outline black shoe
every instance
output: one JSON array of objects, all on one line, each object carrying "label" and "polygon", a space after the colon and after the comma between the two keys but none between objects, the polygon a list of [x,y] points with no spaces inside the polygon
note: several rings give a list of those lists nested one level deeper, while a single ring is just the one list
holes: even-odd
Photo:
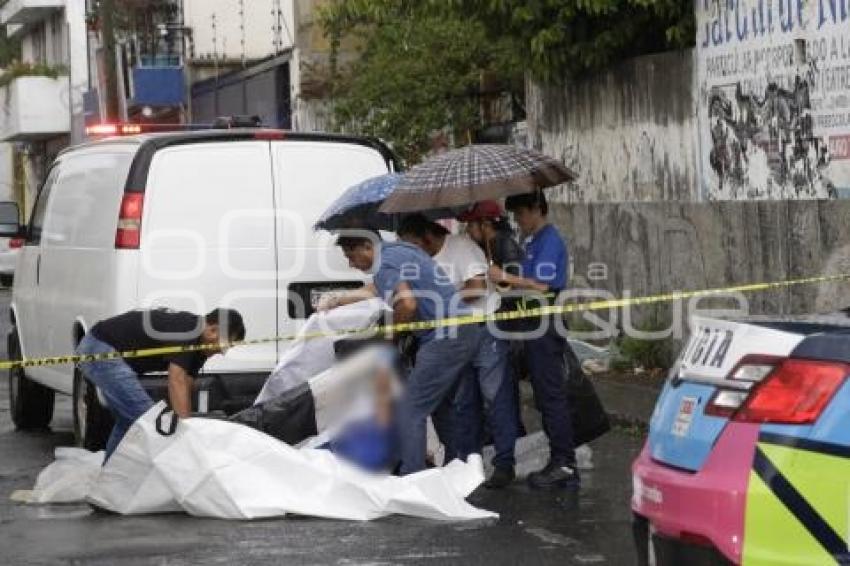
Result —
[{"label": "black shoe", "polygon": [[545,468],[528,476],[528,482],[531,487],[537,489],[560,488],[566,488],[577,489],[580,485],[580,479],[578,471],[574,465],[561,464],[550,462]]},{"label": "black shoe", "polygon": [[513,467],[496,467],[493,473],[483,486],[488,489],[501,489],[506,487],[512,483],[516,477],[515,472]]}]

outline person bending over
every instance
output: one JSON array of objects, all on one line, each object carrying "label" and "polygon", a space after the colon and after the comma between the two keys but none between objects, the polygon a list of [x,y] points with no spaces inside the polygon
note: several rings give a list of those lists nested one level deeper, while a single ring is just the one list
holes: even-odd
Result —
[{"label": "person bending over", "polygon": [[168,372],[168,393],[170,406],[179,417],[189,417],[192,411],[193,378],[211,356],[226,351],[227,343],[244,340],[245,328],[240,312],[228,309],[215,309],[204,317],[192,313],[162,309],[149,310],[135,310],[99,322],[84,336],[77,348],[78,355],[92,355],[148,349],[169,346],[209,346],[205,349],[151,357],[121,358],[80,363],[79,367],[84,377],[101,391],[105,398],[115,423],[106,445],[106,459],[111,456],[133,422],[149,410],[155,404],[138,379],[140,375],[153,372]]},{"label": "person bending over", "polygon": [[[324,310],[375,297],[382,297],[393,309],[393,323],[437,320],[471,313],[436,263],[418,247],[408,243],[383,243],[375,236],[363,236],[362,232],[357,235],[342,235],[337,241],[352,267],[374,275],[373,283],[361,289],[335,296],[322,306]],[[416,335],[419,345],[413,368],[408,377],[395,415],[401,465],[400,472],[404,475],[423,470],[426,465],[426,420],[453,392],[462,376],[467,373],[479,346],[482,328],[478,325],[459,326],[418,331]]]}]

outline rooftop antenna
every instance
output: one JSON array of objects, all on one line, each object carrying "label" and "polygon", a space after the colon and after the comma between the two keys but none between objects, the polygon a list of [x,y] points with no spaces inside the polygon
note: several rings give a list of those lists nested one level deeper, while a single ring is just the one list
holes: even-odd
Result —
[{"label": "rooftop antenna", "polygon": [[217,69],[218,61],[218,49],[217,26],[217,17],[214,11],[211,16],[212,41],[213,45],[213,58]]},{"label": "rooftop antenna", "polygon": [[273,46],[275,54],[278,55],[283,49],[282,24],[282,15],[281,0],[273,0],[272,15],[274,22],[272,27],[273,35]]},{"label": "rooftop antenna", "polygon": [[243,69],[246,67],[246,37],[245,14],[245,5],[244,0],[239,0],[238,4],[239,8],[238,12],[240,19],[240,33],[241,55],[241,62]]}]

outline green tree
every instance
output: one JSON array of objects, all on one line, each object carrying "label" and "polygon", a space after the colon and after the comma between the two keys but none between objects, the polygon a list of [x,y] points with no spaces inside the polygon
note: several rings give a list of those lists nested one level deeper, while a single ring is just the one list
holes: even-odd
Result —
[{"label": "green tree", "polygon": [[17,40],[8,38],[6,28],[5,26],[0,26],[0,68],[4,68],[9,66],[13,62],[20,58],[20,42]]},{"label": "green tree", "polygon": [[324,11],[325,28],[334,36],[363,24],[380,24],[388,16],[417,18],[426,15],[438,17],[462,17],[481,22],[487,29],[491,38],[513,41],[519,57],[537,79],[551,81],[588,71],[598,70],[622,58],[694,45],[695,32],[693,0],[337,0]]},{"label": "green tree", "polygon": [[[521,77],[520,70],[509,41],[491,41],[482,22],[452,14],[440,16],[418,12],[415,17],[403,11],[382,13],[373,21],[360,20],[355,32],[361,39],[362,51],[352,66],[338,74],[334,83],[335,106],[334,113],[338,127],[348,130],[389,140],[397,152],[408,162],[417,162],[429,148],[433,132],[449,126],[463,138],[481,125],[479,91],[483,73],[494,73],[506,77]],[[513,86],[521,90],[521,81]]]},{"label": "green tree", "polygon": [[[426,148],[428,133],[448,125],[460,132],[477,128],[479,124],[477,97],[482,74],[501,77],[505,88],[521,97],[523,76],[527,72],[538,81],[555,82],[604,68],[623,58],[694,44],[694,21],[692,0],[334,0],[321,11],[321,21],[333,47],[331,61],[334,77],[335,115],[342,127],[389,139],[403,156],[415,162]],[[351,68],[336,72],[336,56],[343,36],[358,36],[364,52]]]},{"label": "green tree", "polygon": [[515,39],[522,56],[533,76],[542,81],[557,81],[589,71],[596,71],[624,58],[693,45],[695,34],[693,0],[427,0],[436,6],[441,4],[455,10],[475,14],[484,21],[492,34],[507,34]]}]

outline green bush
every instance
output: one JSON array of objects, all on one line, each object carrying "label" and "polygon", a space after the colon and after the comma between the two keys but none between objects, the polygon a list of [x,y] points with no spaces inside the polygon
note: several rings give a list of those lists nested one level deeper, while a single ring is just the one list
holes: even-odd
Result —
[{"label": "green bush", "polygon": [[69,74],[66,66],[60,65],[55,66],[38,63],[34,64],[30,63],[14,62],[6,68],[0,76],[0,87],[6,87],[17,78],[27,76],[41,76],[55,79],[61,76]]},{"label": "green bush", "polygon": [[[630,370],[640,367],[646,370],[669,369],[675,359],[676,349],[676,343],[672,337],[650,340],[640,339],[625,335],[618,338],[611,348],[612,357],[611,362],[611,368],[619,370]],[[637,325],[637,329],[646,332],[657,332],[669,328],[669,324],[661,321],[656,313],[647,322]]]}]

